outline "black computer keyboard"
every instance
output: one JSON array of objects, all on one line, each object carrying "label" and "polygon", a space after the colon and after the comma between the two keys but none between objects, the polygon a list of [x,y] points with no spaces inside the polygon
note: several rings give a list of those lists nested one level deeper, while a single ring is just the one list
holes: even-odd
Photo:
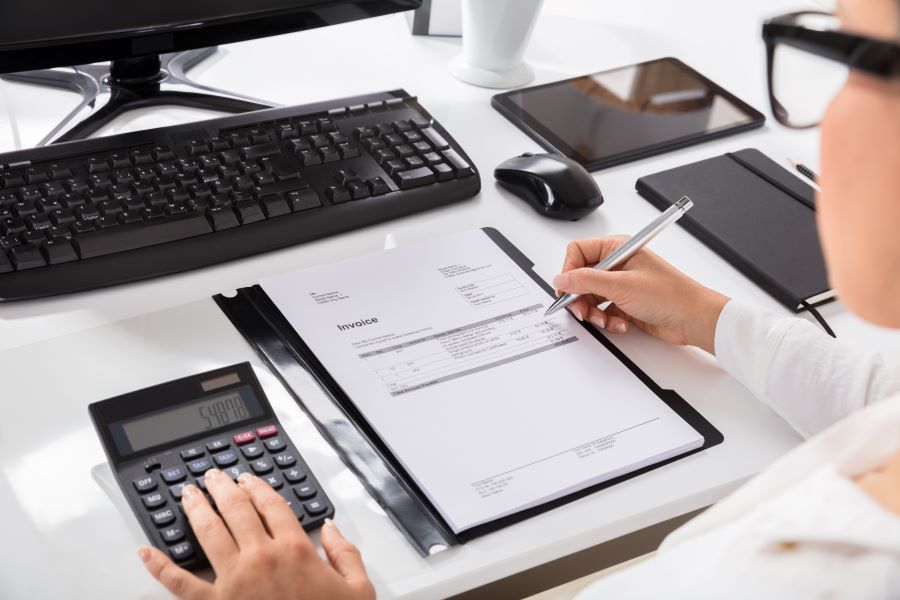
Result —
[{"label": "black computer keyboard", "polygon": [[460,147],[414,98],[399,90],[295,107],[273,109],[182,125],[0,154],[0,302],[81,291],[200,267],[327,236],[472,197],[481,189],[478,171]]}]

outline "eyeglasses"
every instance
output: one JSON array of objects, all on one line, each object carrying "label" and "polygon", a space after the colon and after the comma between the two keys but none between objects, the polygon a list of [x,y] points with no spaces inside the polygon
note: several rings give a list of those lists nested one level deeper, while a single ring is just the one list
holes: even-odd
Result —
[{"label": "eyeglasses", "polygon": [[769,97],[773,113],[778,122],[791,128],[807,128],[816,126],[822,119],[830,103],[844,85],[851,69],[886,78],[900,76],[900,45],[893,43],[839,31],[840,23],[835,15],[822,12],[797,12],[771,19],[764,24],[762,34],[766,45]]}]

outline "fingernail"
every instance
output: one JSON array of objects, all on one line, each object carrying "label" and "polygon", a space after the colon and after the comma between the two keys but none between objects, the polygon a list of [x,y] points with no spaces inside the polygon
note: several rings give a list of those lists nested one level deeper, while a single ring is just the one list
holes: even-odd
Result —
[{"label": "fingernail", "polygon": [[620,333],[625,333],[627,330],[627,326],[624,322],[614,323],[613,329],[617,332]]},{"label": "fingernail", "polygon": [[328,531],[337,535],[343,537],[340,531],[335,524],[332,519],[326,517],[323,527],[328,529]]},{"label": "fingernail", "polygon": [[138,549],[138,554],[143,563],[147,563],[150,559],[151,554],[150,553],[150,548],[142,545]]},{"label": "fingernail", "polygon": [[182,493],[182,504],[186,507],[190,507],[195,505],[198,501],[200,496],[199,489],[194,486],[194,485],[190,484],[183,488]]},{"label": "fingernail", "polygon": [[572,309],[572,311],[571,311],[573,315],[578,321],[582,321],[583,320],[583,316],[580,310],[576,309]]},{"label": "fingernail", "polygon": [[601,329],[604,329],[606,325],[605,318],[598,316],[594,316],[589,319],[592,324]]},{"label": "fingernail", "polygon": [[238,480],[239,485],[244,486],[249,485],[253,477],[250,473],[244,472],[239,475]]},{"label": "fingernail", "polygon": [[570,276],[566,273],[556,275],[553,280],[553,284],[556,288],[561,289],[565,289],[569,284],[570,280]]},{"label": "fingernail", "polygon": [[219,477],[222,473],[218,469],[212,468],[214,469],[210,469],[204,473],[205,480],[213,480]]}]

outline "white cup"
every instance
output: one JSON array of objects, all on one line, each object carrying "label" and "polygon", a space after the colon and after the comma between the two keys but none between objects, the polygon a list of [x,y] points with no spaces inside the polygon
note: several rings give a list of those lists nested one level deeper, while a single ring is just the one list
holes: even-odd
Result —
[{"label": "white cup", "polygon": [[451,72],[462,81],[483,87],[496,88],[509,88],[528,84],[533,78],[533,72],[522,60],[543,0],[462,0],[462,37],[463,53],[451,62]]}]

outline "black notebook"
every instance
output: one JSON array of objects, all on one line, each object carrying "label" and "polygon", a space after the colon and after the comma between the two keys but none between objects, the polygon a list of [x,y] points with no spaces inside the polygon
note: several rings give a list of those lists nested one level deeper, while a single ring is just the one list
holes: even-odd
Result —
[{"label": "black notebook", "polygon": [[793,312],[834,299],[834,292],[830,289],[816,226],[814,189],[756,149],[745,149],[642,177],[636,183],[637,192],[662,211],[683,196],[688,195],[696,205],[679,222],[684,228]]}]

